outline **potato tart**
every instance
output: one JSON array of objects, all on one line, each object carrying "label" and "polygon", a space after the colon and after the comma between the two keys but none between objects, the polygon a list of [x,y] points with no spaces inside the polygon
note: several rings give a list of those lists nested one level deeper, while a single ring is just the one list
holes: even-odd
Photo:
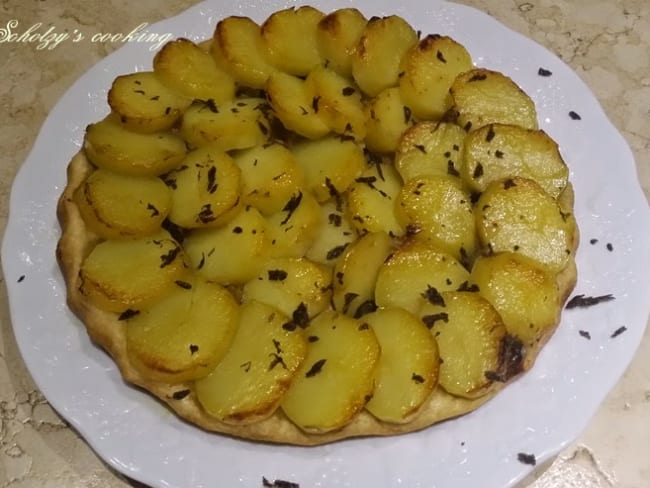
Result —
[{"label": "potato tart", "polygon": [[171,40],[154,56],[152,69],[117,77],[108,92],[109,116],[88,126],[82,149],[68,165],[68,182],[57,206],[62,233],[56,253],[66,281],[69,306],[85,325],[91,339],[113,357],[125,380],[150,392],[182,418],[206,430],[248,439],[311,446],[356,436],[391,435],[414,431],[475,410],[530,366],[559,323],[561,310],[576,281],[575,251],[579,242],[569,172],[556,143],[538,127],[534,102],[505,74],[474,66],[469,52],[452,38],[434,34],[423,36],[398,15],[369,18],[351,7],[326,14],[308,6],[276,11],[260,25],[247,17],[227,17],[218,22],[212,38],[198,45],[186,39]]}]

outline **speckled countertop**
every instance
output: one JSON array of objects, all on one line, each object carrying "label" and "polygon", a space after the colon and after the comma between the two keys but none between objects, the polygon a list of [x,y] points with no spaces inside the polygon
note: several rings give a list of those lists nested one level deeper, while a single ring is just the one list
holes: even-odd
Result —
[{"label": "speckled countertop", "polygon": [[[542,44],[565,60],[590,87],[633,150],[640,180],[647,196],[650,191],[650,2],[646,0],[465,0],[461,2],[488,12],[505,24]],[[5,285],[1,283],[0,303],[0,488],[68,487],[75,488],[135,486],[109,469],[48,405],[33,383],[17,350],[9,318]],[[631,366],[577,442],[566,449],[549,470],[539,468],[537,481],[528,480],[532,488],[593,487],[640,488],[650,486],[650,364],[650,329]],[[4,228],[7,216],[9,193],[14,175],[25,158],[48,112],[77,77],[120,45],[107,42],[63,43],[52,50],[37,50],[33,44],[0,43],[0,228]],[[0,5],[0,30],[14,18],[25,28],[40,22],[46,27],[53,24],[58,31],[126,32],[144,22],[151,23],[176,14],[198,2],[194,0],[141,0],[135,3],[124,0],[1,0]]]}]

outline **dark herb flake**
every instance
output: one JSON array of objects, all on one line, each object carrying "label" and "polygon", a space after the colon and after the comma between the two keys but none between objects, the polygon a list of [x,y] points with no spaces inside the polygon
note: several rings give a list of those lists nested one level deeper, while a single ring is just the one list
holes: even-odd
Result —
[{"label": "dark herb flake", "polygon": [[420,295],[433,305],[445,306],[444,300],[442,296],[437,289],[427,284],[427,289]]},{"label": "dark herb flake", "polygon": [[175,400],[181,400],[188,396],[191,392],[191,390],[189,389],[183,389],[185,390],[181,390],[174,392],[171,397]]},{"label": "dark herb flake", "polygon": [[569,113],[569,117],[573,120],[581,120],[581,116],[576,112],[574,111],[570,111]]},{"label": "dark herb flake", "polygon": [[541,67],[538,70],[538,75],[544,77],[548,77],[552,75],[552,73],[551,71]]},{"label": "dark herb flake", "polygon": [[17,279],[17,283],[19,283],[23,282],[26,276],[24,274],[22,275]]},{"label": "dark herb flake", "polygon": [[535,455],[521,452],[516,455],[518,456],[517,457],[518,461],[524,464],[535,466],[537,461]]},{"label": "dark herb flake", "polygon": [[305,374],[306,377],[309,378],[314,376],[320,373],[327,360],[325,359],[321,359],[317,361],[311,366],[311,367]]},{"label": "dark herb flake", "polygon": [[627,327],[625,326],[621,326],[612,333],[610,337],[612,338],[616,338],[627,330]]},{"label": "dark herb flake", "polygon": [[579,308],[577,307],[583,308],[595,305],[604,302],[610,301],[616,298],[610,294],[598,296],[585,296],[584,294],[580,294],[575,296],[566,304],[565,309]]},{"label": "dark herb flake", "polygon": [[440,321],[448,323],[448,313],[441,312],[436,314],[426,315],[421,318],[422,322],[430,329],[434,327],[436,322]]},{"label": "dark herb flake", "polygon": [[286,271],[280,269],[277,269],[273,270],[269,270],[268,273],[268,280],[271,281],[282,281],[287,278],[288,275]]},{"label": "dark herb flake", "polygon": [[421,375],[414,373],[412,373],[411,379],[416,383],[421,384],[425,382],[425,380]]},{"label": "dark herb flake", "polygon": [[584,330],[579,330],[578,332],[580,336],[589,340],[591,339],[591,336],[589,332]]},{"label": "dark herb flake", "polygon": [[192,286],[190,283],[180,280],[176,280],[175,283],[178,286],[184,289],[188,290],[192,288]]}]

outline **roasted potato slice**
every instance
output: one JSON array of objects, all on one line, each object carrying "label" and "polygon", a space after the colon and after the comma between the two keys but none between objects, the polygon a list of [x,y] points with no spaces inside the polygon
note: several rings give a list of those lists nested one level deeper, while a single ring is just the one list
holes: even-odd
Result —
[{"label": "roasted potato slice", "polygon": [[90,229],[101,237],[107,239],[134,238],[147,236],[158,231],[171,208],[172,201],[171,192],[160,178],[127,176],[102,169],[97,169],[90,174],[74,193],[74,199],[85,223]]},{"label": "roasted potato slice", "polygon": [[241,193],[243,203],[253,205],[263,214],[268,216],[280,211],[293,194],[303,187],[305,178],[302,169],[294,157],[293,152],[283,145],[276,143],[269,143],[240,152],[234,158],[241,171],[242,184]]},{"label": "roasted potato slice", "polygon": [[315,262],[331,266],[335,265],[340,257],[344,254],[348,246],[358,238],[357,233],[349,220],[343,208],[334,201],[330,201],[320,205],[321,217],[321,225],[318,233],[313,243],[304,256]]},{"label": "roasted potato slice", "polygon": [[150,237],[128,240],[106,240],[96,245],[82,263],[79,274],[81,283],[80,292],[91,303],[102,310],[121,313],[149,306],[172,290],[176,281],[182,278],[186,266],[182,249],[166,232],[162,231]]},{"label": "roasted potato slice", "polygon": [[334,11],[322,18],[318,23],[316,37],[320,55],[327,67],[335,71],[343,77],[352,78],[352,56],[356,49],[360,38],[367,23],[366,19],[361,12],[354,8],[341,8]]},{"label": "roasted potato slice", "polygon": [[423,304],[427,302],[436,301],[439,294],[445,291],[456,290],[469,279],[469,272],[455,259],[450,255],[420,244],[411,244],[397,250],[389,256],[380,268],[376,279],[375,302],[380,307],[399,307],[416,314]]},{"label": "roasted potato slice", "polygon": [[241,85],[253,88],[260,89],[264,87],[270,75],[277,70],[270,62],[265,44],[262,38],[260,26],[248,17],[231,16],[225,18],[218,22],[214,33],[210,51],[218,67],[226,71]]},{"label": "roasted potato slice", "polygon": [[396,199],[396,216],[399,223],[412,234],[415,240],[421,240],[453,256],[466,265],[472,261],[476,246],[476,229],[470,194],[464,189],[459,178],[445,175],[428,175],[415,177],[405,182]]},{"label": "roasted potato slice", "polygon": [[306,79],[305,85],[308,95],[312,101],[312,107],[319,117],[323,120],[330,130],[346,138],[351,137],[358,141],[364,140],[366,133],[366,116],[360,92],[356,86],[347,79],[330,69],[323,67],[317,67],[310,72]]},{"label": "roasted potato slice", "polygon": [[381,153],[392,153],[397,149],[403,133],[415,123],[411,110],[403,103],[398,87],[391,87],[382,91],[366,105],[366,109],[367,131],[365,141],[367,148],[371,151]]},{"label": "roasted potato slice", "polygon": [[390,87],[397,86],[400,69],[400,63],[404,55],[418,40],[417,33],[404,19],[396,15],[391,15],[383,18],[375,17],[369,20],[362,33],[357,46],[352,55],[352,73],[356,82],[367,96],[374,97],[383,90]]},{"label": "roasted potato slice", "polygon": [[538,341],[546,339],[549,333],[560,320],[561,305],[558,286],[554,275],[538,264],[522,255],[515,253],[504,252],[489,256],[482,256],[475,262],[470,275],[471,282],[478,286],[480,294],[488,300],[500,314],[509,333],[519,338],[526,347],[534,347]]},{"label": "roasted potato slice", "polygon": [[306,190],[300,190],[287,201],[282,210],[268,217],[267,221],[271,243],[271,257],[302,257],[313,244],[321,227],[322,219],[319,205],[315,198]]},{"label": "roasted potato slice", "polygon": [[314,100],[302,79],[282,72],[278,72],[270,76],[265,86],[267,98],[277,117],[287,129],[310,139],[317,139],[326,135],[330,130],[326,123],[316,114]]},{"label": "roasted potato slice", "polygon": [[366,162],[363,150],[358,144],[353,141],[330,136],[318,140],[300,142],[292,147],[292,151],[305,174],[308,188],[312,191],[318,201],[323,202],[343,194],[363,172],[366,166]]},{"label": "roasted potato slice", "polygon": [[195,230],[188,235],[183,242],[183,246],[192,266],[199,275],[222,284],[243,284],[256,276],[270,255],[271,238],[268,233],[266,220],[254,206],[243,206],[228,223],[221,227]]},{"label": "roasted potato slice", "polygon": [[456,77],[460,74],[473,68],[471,56],[463,46],[447,36],[432,34],[425,37],[407,51],[402,60],[400,67],[399,88],[403,100],[418,119],[438,120],[452,107],[453,103],[449,90]]},{"label": "roasted potato slice", "polygon": [[131,176],[158,176],[174,168],[183,160],[187,151],[184,141],[179,137],[171,133],[141,134],[127,130],[119,121],[118,117],[112,114],[101,121],[88,126],[86,130],[83,147],[85,154],[92,163],[98,167]]},{"label": "roasted potato slice", "polygon": [[308,337],[309,343],[307,354],[281,404],[282,409],[289,419],[302,429],[309,432],[326,432],[344,426],[361,410],[372,395],[374,384],[374,373],[381,349],[372,330],[367,324],[329,310],[317,316],[305,331]]},{"label": "roasted potato slice", "polygon": [[502,374],[504,357],[502,351],[507,332],[500,316],[488,301],[477,293],[465,291],[463,292],[442,292],[434,301],[430,301],[423,305],[419,311],[420,318],[430,329],[437,342],[440,358],[439,383],[445,390],[453,395],[468,398],[476,398],[484,395],[499,384],[494,380]]},{"label": "roasted potato slice", "polygon": [[369,232],[385,232],[392,236],[402,235],[404,231],[396,218],[395,209],[396,200],[402,185],[401,178],[392,165],[380,164],[367,168],[348,190],[348,211],[350,215],[350,219],[358,231],[362,233]]},{"label": "roasted potato slice", "polygon": [[307,75],[312,69],[322,63],[318,48],[316,31],[318,23],[325,16],[321,11],[309,6],[301,6],[297,8],[289,8],[277,11],[270,15],[261,27],[261,34],[271,63],[281,71],[294,75],[301,76]]},{"label": "roasted potato slice", "polygon": [[460,176],[464,143],[466,135],[465,131],[455,123],[441,122],[421,121],[407,129],[401,136],[395,154],[395,165],[404,182],[417,176],[430,175],[441,175]]},{"label": "roasted potato slice", "polygon": [[126,325],[126,346],[129,359],[142,375],[153,380],[174,383],[186,381],[206,376],[221,359],[228,349],[237,329],[239,312],[239,306],[229,291],[220,285],[191,276],[176,282],[174,290],[163,299],[129,318]]},{"label": "roasted potato slice", "polygon": [[515,125],[491,124],[472,132],[467,136],[461,173],[464,180],[473,191],[482,192],[493,181],[509,177],[518,176],[534,180],[550,195],[557,198],[567,185],[569,171],[559,151],[558,144],[543,131],[527,129]]},{"label": "roasted potato slice", "polygon": [[165,181],[172,190],[172,208],[169,215],[169,219],[179,226],[186,228],[195,228],[221,225],[233,217],[240,200],[240,170],[232,158],[217,146],[205,146],[189,153],[179,168],[165,175]]},{"label": "roasted potato slice", "polygon": [[550,272],[556,273],[565,268],[572,257],[577,237],[575,221],[572,215],[564,212],[555,199],[532,180],[516,177],[492,182],[481,195],[475,207],[478,235],[481,244],[486,247],[489,253],[508,252],[515,252],[525,255],[539,263]]},{"label": "roasted potato slice", "polygon": [[292,319],[286,326],[287,329],[302,328],[306,327],[310,318],[318,314],[328,306],[331,294],[330,286],[331,282],[331,273],[328,267],[314,263],[305,258],[278,258],[267,261],[258,275],[244,286],[242,298],[243,303],[255,300],[273,306]]},{"label": "roasted potato slice", "polygon": [[347,248],[345,253],[337,263],[334,269],[333,280],[333,291],[332,304],[336,311],[358,318],[367,313],[376,309],[375,298],[375,284],[380,268],[389,255],[392,249],[392,239],[384,232],[366,233]]},{"label": "roasted potato slice", "polygon": [[188,39],[182,38],[166,43],[153,59],[153,70],[157,77],[169,88],[190,99],[214,100],[215,103],[220,104],[233,99],[235,94],[235,83],[233,78],[222,69],[218,68],[210,54]]},{"label": "roasted potato slice", "polygon": [[216,146],[225,151],[248,148],[263,144],[267,141],[270,133],[270,125],[265,115],[265,111],[268,106],[264,99],[254,98],[239,98],[217,106],[212,100],[204,101],[196,101],[184,112],[180,129],[180,133],[185,140],[194,147],[200,147],[208,144]]},{"label": "roasted potato slice", "polygon": [[306,355],[307,343],[303,335],[297,331],[288,331],[282,326],[289,321],[288,317],[275,308],[252,300],[241,307],[237,332],[230,347],[222,359],[209,375],[195,382],[195,392],[202,407],[212,416],[224,422],[236,425],[250,424],[267,418],[273,414],[281,401],[292,380],[297,369]]},{"label": "roasted potato slice", "polygon": [[147,71],[118,76],[114,81],[108,94],[108,103],[111,108],[120,118],[125,127],[132,131],[145,133],[160,132],[171,128],[190,104],[191,99],[177,94],[160,81],[154,72]]},{"label": "roasted potato slice", "polygon": [[439,364],[439,359],[437,343],[425,325],[417,317],[402,309],[396,308],[385,308],[365,315],[361,321],[369,324],[376,335],[381,351],[375,376],[376,383],[372,398],[366,405],[366,409],[373,415],[383,421],[395,423],[407,423],[413,418],[430,395],[437,383]]},{"label": "roasted potato slice", "polygon": [[458,76],[453,83],[450,90],[454,103],[454,110],[457,116],[457,123],[468,131],[475,130],[492,123],[499,123],[516,125],[529,129],[538,129],[538,124],[535,106],[532,100],[514,81],[502,73],[481,68],[475,68]]}]

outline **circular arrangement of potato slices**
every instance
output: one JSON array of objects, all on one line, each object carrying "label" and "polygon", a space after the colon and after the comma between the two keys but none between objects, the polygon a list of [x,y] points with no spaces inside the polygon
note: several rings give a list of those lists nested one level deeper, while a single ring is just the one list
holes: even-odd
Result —
[{"label": "circular arrangement of potato slices", "polygon": [[276,11],[261,26],[248,18],[231,16],[218,22],[213,38],[198,45],[186,39],[172,40],[155,55],[152,70],[118,76],[108,93],[109,116],[87,127],[83,148],[68,166],[68,183],[57,207],[63,232],[56,252],[67,283],[69,307],[82,319],[91,338],[112,355],[125,379],[151,392],[181,417],[205,429],[244,438],[303,445],[319,444],[349,437],[410,432],[474,410],[529,367],[559,323],[562,307],[576,282],[575,252],[578,240],[569,172],[555,142],[538,128],[534,102],[505,74],[474,66],[468,50],[451,38],[434,34],[422,36],[400,16],[367,18],[351,7],[326,14],[309,6]]}]

